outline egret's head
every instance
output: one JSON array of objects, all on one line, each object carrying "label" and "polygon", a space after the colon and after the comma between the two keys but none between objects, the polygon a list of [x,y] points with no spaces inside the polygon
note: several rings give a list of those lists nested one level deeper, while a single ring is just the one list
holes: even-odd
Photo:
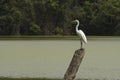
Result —
[{"label": "egret's head", "polygon": [[77,20],[71,21],[74,23],[78,23],[79,25],[79,20],[75,19]]},{"label": "egret's head", "polygon": [[75,19],[77,20],[71,21],[74,23],[79,23],[79,20]]}]

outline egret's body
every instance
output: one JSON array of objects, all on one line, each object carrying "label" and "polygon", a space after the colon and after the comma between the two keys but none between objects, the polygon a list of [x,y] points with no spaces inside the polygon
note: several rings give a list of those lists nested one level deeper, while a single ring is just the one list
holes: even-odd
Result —
[{"label": "egret's body", "polygon": [[78,29],[79,25],[79,20],[75,20],[75,22],[77,22],[76,28],[76,32],[77,34],[80,38],[81,44],[81,49],[82,47],[82,42],[87,43],[87,39],[83,31]]}]

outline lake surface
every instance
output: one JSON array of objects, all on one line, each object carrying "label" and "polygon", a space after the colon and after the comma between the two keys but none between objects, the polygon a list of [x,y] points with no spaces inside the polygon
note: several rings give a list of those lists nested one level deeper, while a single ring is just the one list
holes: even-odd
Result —
[{"label": "lake surface", "polygon": [[[64,74],[66,71],[71,60],[75,50],[79,49],[80,45],[80,44],[79,40],[28,40],[18,41],[20,40],[14,41],[15,40],[11,41],[0,41],[0,76],[9,77],[35,77],[58,78],[63,78]],[[120,39],[105,39],[97,40],[99,39],[95,40],[89,40],[87,44],[85,46],[84,44],[85,50],[85,55],[81,64],[78,72],[76,77],[79,78],[89,79],[112,80],[120,80]]]}]

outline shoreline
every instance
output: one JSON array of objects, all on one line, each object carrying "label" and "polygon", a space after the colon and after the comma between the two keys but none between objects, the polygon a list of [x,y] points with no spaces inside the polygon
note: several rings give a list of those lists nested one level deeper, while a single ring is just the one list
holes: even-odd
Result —
[{"label": "shoreline", "polygon": [[[26,78],[28,77],[23,78],[25,77],[19,78],[7,77],[0,77],[0,80],[62,80],[64,79],[51,78],[28,78],[30,77]],[[89,78],[91,79],[85,78],[78,79],[80,78],[74,80],[113,80],[111,79],[105,78],[101,79],[97,79],[95,78],[96,79],[91,78],[93,79]],[[120,80],[118,79],[113,79],[116,80]]]},{"label": "shoreline", "polygon": [[[80,39],[79,36],[0,36],[0,40],[79,40]],[[119,39],[120,41],[120,36],[87,36],[88,40],[105,40],[109,39],[110,40],[115,39]]]}]

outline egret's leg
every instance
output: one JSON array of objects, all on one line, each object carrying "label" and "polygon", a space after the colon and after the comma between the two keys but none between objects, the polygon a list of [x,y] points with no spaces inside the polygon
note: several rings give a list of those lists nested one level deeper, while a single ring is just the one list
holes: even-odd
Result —
[{"label": "egret's leg", "polygon": [[82,48],[82,40],[81,42],[81,50]]},{"label": "egret's leg", "polygon": [[81,43],[80,47],[82,50],[82,40],[80,38],[80,43]]},{"label": "egret's leg", "polygon": [[80,40],[80,49],[81,47],[81,38]]}]

